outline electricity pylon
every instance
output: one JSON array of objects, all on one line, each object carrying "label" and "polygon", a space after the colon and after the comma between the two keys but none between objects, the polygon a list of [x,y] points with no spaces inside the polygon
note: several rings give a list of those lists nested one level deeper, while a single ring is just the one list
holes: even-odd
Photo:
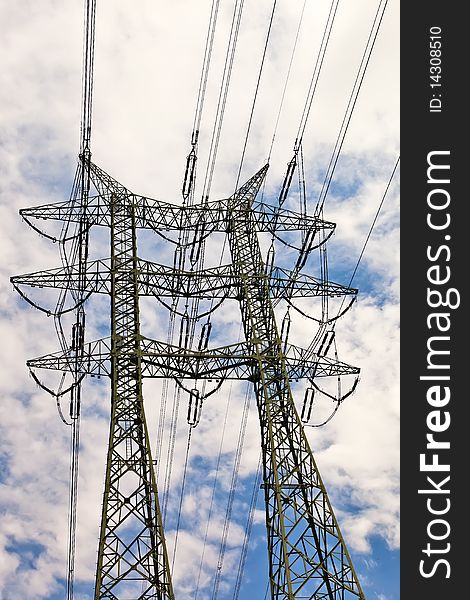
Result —
[{"label": "electricity pylon", "polygon": [[[268,166],[262,169],[228,199],[184,206],[173,205],[134,194],[92,163],[87,164],[97,195],[88,197],[85,206],[73,201],[20,210],[24,218],[52,219],[111,228],[111,259],[87,262],[85,273],[78,272],[76,265],[14,277],[13,285],[52,287],[111,295],[111,337],[83,343],[79,358],[74,348],[28,361],[28,367],[67,371],[78,366],[79,374],[111,377],[111,420],[95,590],[95,598],[174,598],[142,397],[142,378],[152,377],[200,380],[217,378],[246,379],[253,383],[260,422],[271,598],[292,600],[301,598],[339,600],[365,598],[291,396],[290,380],[356,374],[360,371],[319,351],[315,354],[282,341],[276,322],[273,302],[286,297],[354,296],[358,290],[300,274],[300,267],[291,271],[267,266],[263,260],[257,233],[301,230],[310,250],[319,231],[327,240],[335,225],[322,219],[271,206],[255,200]],[[187,298],[236,298],[240,305],[245,341],[225,347],[197,349],[160,342],[140,335],[139,296],[176,297],[184,290]],[[227,233],[232,264],[198,271],[173,268],[138,258],[137,228],[160,230],[200,230]]]}]

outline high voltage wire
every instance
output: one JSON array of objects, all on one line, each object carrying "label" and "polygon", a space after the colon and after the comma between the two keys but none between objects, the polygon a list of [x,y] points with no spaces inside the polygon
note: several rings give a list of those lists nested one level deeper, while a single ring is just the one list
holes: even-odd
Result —
[{"label": "high voltage wire", "polygon": [[319,196],[316,205],[314,214],[318,215],[322,209],[326,199],[336,167],[351,120],[370,60],[372,53],[380,28],[388,2],[388,0],[380,0],[369,34],[367,41],[350,95],[343,119],[328,166]]},{"label": "high voltage wire", "polygon": [[259,69],[258,75],[251,108],[241,157],[234,191],[238,189],[241,173],[248,141],[258,94],[260,84],[265,60],[272,28],[276,5],[276,0],[274,0],[265,41],[261,62]]},{"label": "high voltage wire", "polygon": [[340,0],[333,0],[331,3],[326,23],[324,28],[319,51],[318,52],[313,72],[298,129],[294,146],[294,150],[300,146],[302,142],[312,106],[320,75],[324,61],[330,38],[338,7]]},{"label": "high voltage wire", "polygon": [[387,185],[372,222],[363,245],[359,256],[350,279],[348,286],[352,284],[358,268],[363,256],[371,235],[382,208],[383,204],[388,193],[389,189],[394,177],[400,161],[400,155],[396,161],[389,179]]},{"label": "high voltage wire", "polygon": [[174,565],[176,556],[181,516],[185,487],[188,464],[192,430],[191,426],[188,429],[188,436],[183,469],[183,473],[178,511],[176,526],[175,539],[174,543],[173,554],[171,564],[171,574],[174,570]]},{"label": "high voltage wire", "polygon": [[[349,98],[343,119],[337,138],[314,213],[316,217],[323,215],[323,208],[351,119],[377,37],[388,0],[380,0],[373,22],[371,26],[366,44]],[[306,193],[302,183],[304,169],[302,147],[302,140],[325,55],[338,6],[339,0],[333,0],[323,34],[322,43],[317,58],[302,116],[294,149],[294,158],[288,163],[288,168],[279,197],[279,204],[282,205],[288,195],[293,174],[298,164],[297,156],[300,150],[301,162],[299,173],[299,184],[301,203],[303,194],[306,211]],[[324,334],[327,323],[331,321],[328,317],[328,298],[324,297],[322,301],[322,316],[319,321],[319,328],[309,347],[314,348]],[[328,276],[328,266],[326,244],[320,245],[320,261],[322,281],[326,281]],[[287,298],[288,304],[305,317],[308,316],[292,303],[291,299]],[[298,264],[303,265],[305,260],[298,260]],[[296,269],[291,276],[295,277]],[[340,308],[338,316],[342,313]],[[341,308],[344,304],[344,299]]]},{"label": "high voltage wire", "polygon": [[[74,385],[71,390],[70,413],[71,422],[70,494],[69,505],[67,585],[67,599],[72,600],[74,595],[76,540],[80,440],[81,382],[82,378],[79,373],[79,354],[83,347],[85,331],[85,312],[83,306],[83,302],[85,298],[85,276],[88,251],[88,227],[84,217],[78,225],[78,236],[72,241],[73,247],[72,254],[74,263],[78,255],[79,273],[79,290],[76,300],[78,304],[75,323],[72,328],[72,337],[76,346],[76,360],[74,368]],[[84,25],[82,101],[81,141],[80,146],[81,159],[79,199],[82,205],[87,206],[90,184],[90,170],[89,172],[91,135],[94,67],[95,29],[96,0],[86,0],[85,4]],[[62,326],[59,330],[63,336]]]},{"label": "high voltage wire", "polygon": [[291,54],[288,68],[285,80],[277,114],[273,133],[271,143],[268,154],[267,161],[265,162],[269,163],[276,136],[282,110],[290,77],[291,71],[296,50],[305,10],[307,0],[304,0],[301,11],[297,27],[296,34]]},{"label": "high voltage wire", "polygon": [[218,594],[226,550],[228,534],[232,518],[233,505],[238,479],[241,458],[245,439],[247,422],[250,403],[250,391],[247,386],[244,402],[240,428],[235,455],[226,511],[224,521],[215,575],[211,596],[211,600],[215,600]]},{"label": "high voltage wire", "polygon": [[[349,280],[348,287],[352,285],[356,274],[365,252],[367,246],[375,226],[392,183],[400,161],[400,156],[398,156],[393,168],[385,189],[376,211],[361,249],[361,251],[357,260],[351,276]],[[307,353],[311,353],[314,352],[320,338],[316,336],[309,345]],[[338,311],[338,315],[340,315],[344,304],[344,298],[343,298]],[[332,329],[334,330],[336,326],[337,320],[332,321]]]},{"label": "high voltage wire", "polygon": [[213,483],[211,493],[211,497],[208,510],[208,515],[204,535],[201,555],[195,587],[194,598],[196,600],[198,596],[203,565],[209,530],[209,528],[215,501],[215,496],[219,473],[226,428],[232,395],[232,382],[230,385],[227,402],[222,429],[218,452]]},{"label": "high voltage wire", "polygon": [[[213,129],[203,189],[203,198],[209,195],[217,153],[234,58],[236,49],[244,0],[235,0],[231,28],[227,48],[222,79],[220,84],[219,97]],[[183,188],[183,200],[193,195],[196,175],[197,145],[206,89],[210,66],[219,6],[219,1],[212,3],[198,93],[191,141],[193,148],[188,157]],[[172,468],[176,436],[177,417],[181,391],[175,385],[166,464],[163,516],[165,518],[169,499]],[[191,347],[194,336],[195,324],[194,316],[197,311],[197,303],[193,302],[190,328],[189,347]],[[181,263],[177,268],[184,268],[188,239],[184,240],[182,244],[180,238],[174,256],[179,247],[183,246]],[[170,316],[168,337],[173,339],[174,331],[174,322]],[[163,388],[162,406],[166,408],[166,396],[168,392],[168,385]],[[163,432],[163,425],[159,425],[159,431]],[[165,408],[160,416],[165,418]],[[200,267],[203,263],[203,252]],[[161,451],[161,441],[158,442]]]},{"label": "high voltage wire", "polygon": [[[294,153],[293,158],[289,161],[288,166],[281,189],[278,200],[279,206],[282,206],[288,195],[293,176],[298,163],[298,154],[301,147],[305,130],[310,113],[318,81],[322,68],[337,10],[339,0],[332,0],[327,19],[324,28],[321,42],[303,109],[294,146]],[[279,113],[280,114],[289,76],[297,42],[298,35],[303,15],[302,11],[298,29],[284,88]],[[277,119],[269,153],[269,157],[271,154],[278,123]]]},{"label": "high voltage wire", "polygon": [[205,44],[204,55],[199,84],[191,138],[191,150],[187,158],[186,167],[182,191],[183,197],[183,202],[194,196],[194,191],[196,179],[197,160],[199,133],[202,116],[211,61],[214,40],[217,22],[220,0],[213,0],[212,2]]},{"label": "high voltage wire", "polygon": [[199,130],[202,117],[204,102],[211,61],[214,40],[217,22],[220,0],[213,0],[212,2],[206,39],[203,62],[200,79],[197,97],[196,107],[193,126],[193,134]]},{"label": "high voltage wire", "polygon": [[245,526],[243,542],[239,561],[234,589],[233,600],[238,600],[243,579],[244,570],[245,568],[249,542],[252,530],[255,509],[262,477],[262,454],[260,454],[255,474],[252,492],[249,509],[247,521]]},{"label": "high voltage wire", "polygon": [[217,157],[218,149],[228,93],[231,79],[232,71],[238,39],[244,4],[244,0],[235,0],[230,32],[226,53],[222,77],[216,110],[216,114],[213,127],[207,162],[207,166],[204,180],[202,196],[203,199],[210,196],[211,185]]}]

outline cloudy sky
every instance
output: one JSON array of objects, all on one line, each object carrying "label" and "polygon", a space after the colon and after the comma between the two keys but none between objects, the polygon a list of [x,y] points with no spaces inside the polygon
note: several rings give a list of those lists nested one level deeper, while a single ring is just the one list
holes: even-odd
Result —
[{"label": "cloudy sky", "polygon": [[[68,199],[72,184],[79,146],[83,6],[81,0],[0,2],[3,45],[0,93],[0,228],[0,371],[0,598],[63,599],[66,568],[69,430],[59,418],[54,399],[35,386],[24,361],[59,349],[52,319],[30,307],[13,292],[9,276],[61,265],[58,247],[29,228],[17,215],[20,208]],[[398,600],[399,499],[398,314],[399,286],[398,171],[386,198],[353,284],[361,289],[359,300],[335,327],[339,358],[362,369],[358,390],[344,402],[334,419],[324,427],[306,431],[368,599]],[[179,204],[185,161],[188,153],[211,1],[98,0],[92,147],[93,161],[135,192]],[[259,430],[254,399],[245,405],[246,385],[227,383],[205,403],[200,424],[193,432],[174,570],[174,583],[179,600],[194,598],[195,581],[199,580],[198,599],[211,597],[243,409],[249,410],[218,597],[231,599],[259,454]],[[347,285],[398,156],[398,0],[389,0],[325,204],[325,218],[338,224],[329,248],[330,278]],[[341,0],[303,140],[308,209],[313,212],[379,2],[375,0]],[[245,0],[210,199],[228,197],[234,189],[273,2]],[[109,413],[108,382],[91,380],[84,384],[78,515],[76,598],[92,597]],[[267,161],[303,2],[278,0],[240,180],[245,181]],[[275,203],[293,147],[331,2],[307,0],[302,24],[271,157],[264,198]],[[201,127],[196,198],[200,199],[234,2],[222,0]],[[263,498],[259,493],[240,598],[263,598],[267,584]],[[186,397],[181,397],[167,514],[168,546],[172,555],[187,436]],[[142,301],[143,334],[165,341],[168,316],[154,300]],[[236,306],[228,304],[214,318],[215,342],[236,341],[241,327]],[[87,339],[98,339],[107,327],[107,299],[91,299],[87,308]],[[155,446],[162,384],[153,380],[145,384],[146,411]],[[171,264],[171,250],[153,235],[141,234],[141,257]],[[316,322],[296,316],[291,329],[291,343],[307,347],[316,332]],[[108,257],[106,232],[92,232],[92,257]],[[318,276],[318,259],[311,256],[305,271]],[[278,262],[291,267],[296,257],[287,251]],[[301,306],[318,316],[319,306],[312,301]],[[294,210],[298,204],[295,185],[288,202]],[[220,252],[220,239],[214,239],[207,252]],[[297,405],[301,407],[303,388],[293,389]],[[167,453],[169,414],[161,454]],[[159,486],[165,487],[165,467],[159,471]],[[54,306],[53,296],[46,294],[40,299]],[[174,394],[170,384],[169,410]],[[286,307],[278,306],[279,319]]]}]

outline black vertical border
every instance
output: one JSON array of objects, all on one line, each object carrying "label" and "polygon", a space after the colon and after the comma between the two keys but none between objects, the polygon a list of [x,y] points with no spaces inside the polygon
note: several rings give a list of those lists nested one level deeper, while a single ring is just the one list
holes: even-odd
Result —
[{"label": "black vertical border", "polygon": [[[470,258],[470,197],[465,185],[470,169],[467,165],[467,139],[470,133],[466,95],[470,70],[470,24],[463,14],[466,3],[429,0],[425,2],[401,2],[401,368],[401,600],[470,598],[465,576],[470,573],[470,565],[464,543],[470,532],[470,527],[464,515],[470,479],[470,424],[469,413],[470,399],[466,383],[470,370],[466,360],[470,335],[470,324],[466,312],[468,306],[466,261]],[[450,363],[450,383],[451,399],[445,410],[450,411],[450,428],[435,438],[450,441],[450,450],[439,451],[439,462],[450,462],[450,473],[434,472],[434,481],[439,482],[450,474],[450,481],[441,487],[451,490],[449,494],[418,494],[419,489],[431,488],[425,477],[433,474],[420,472],[419,455],[426,451],[427,415],[433,409],[426,401],[426,390],[433,383],[420,381],[419,376],[427,374],[427,340],[437,332],[428,328],[426,318],[433,310],[427,304],[427,270],[431,264],[426,255],[428,245],[435,249],[446,243],[451,251],[450,261],[445,261],[446,251],[442,252],[439,264],[451,267],[451,278],[447,286],[459,290],[461,303],[457,309],[437,309],[450,313],[451,325],[447,347],[451,353],[441,361]],[[449,230],[433,231],[426,222],[428,212],[427,195],[430,189],[426,176],[428,152],[450,150],[450,185],[445,187],[451,194]],[[430,88],[430,27],[441,28],[441,88]],[[441,541],[429,539],[427,527],[434,518],[445,518],[451,527],[449,537]],[[447,496],[451,503],[449,512],[441,517],[431,515],[427,508],[427,497],[433,498],[434,508],[445,507]],[[419,573],[420,561],[425,560],[424,570],[429,573],[440,558],[449,561],[450,577],[445,563],[437,565],[433,576],[426,578]],[[442,112],[434,113],[428,111],[432,93],[441,94]],[[432,548],[442,550],[450,544],[449,551],[427,555],[423,551],[429,542]],[[445,525],[434,525],[432,531],[438,535],[445,533]]]}]

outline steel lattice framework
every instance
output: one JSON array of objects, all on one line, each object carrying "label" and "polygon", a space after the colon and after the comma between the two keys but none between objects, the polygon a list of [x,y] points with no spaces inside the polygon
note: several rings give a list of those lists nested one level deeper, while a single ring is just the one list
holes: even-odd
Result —
[{"label": "steel lattice framework", "polygon": [[[253,383],[260,421],[271,599],[314,599],[345,600],[364,597],[293,400],[290,380],[356,374],[360,370],[327,356],[283,343],[276,322],[274,305],[285,297],[355,296],[357,290],[301,274],[299,269],[267,268],[262,256],[257,233],[301,230],[308,249],[314,248],[320,231],[324,242],[334,230],[334,223],[271,206],[255,200],[268,168],[262,169],[228,199],[196,205],[177,206],[134,194],[91,162],[85,164],[97,193],[86,197],[86,204],[76,200],[21,210],[24,220],[47,219],[79,223],[80,227],[103,226],[111,228],[111,258],[87,262],[84,268],[73,265],[11,278],[16,288],[23,285],[78,290],[83,294],[102,293],[111,296],[111,337],[82,343],[79,355],[74,347],[28,361],[30,367],[74,372],[83,375],[111,377],[111,418],[95,590],[95,599],[154,598],[174,598],[142,395],[143,377],[190,379],[247,379]],[[198,350],[146,338],[140,334],[139,299],[142,295],[175,296],[185,290],[185,298],[234,298],[239,301],[245,341],[227,346]],[[160,230],[198,230],[200,239],[215,231],[227,233],[232,264],[209,269],[188,271],[146,261],[138,257],[137,228]]]},{"label": "steel lattice framework", "polygon": [[129,582],[137,582],[140,586],[139,592],[141,598],[173,598],[168,561],[143,403],[139,306],[137,274],[137,248],[134,203],[123,193],[110,195],[111,266],[111,419],[96,580],[96,598],[122,598],[132,592]]}]

